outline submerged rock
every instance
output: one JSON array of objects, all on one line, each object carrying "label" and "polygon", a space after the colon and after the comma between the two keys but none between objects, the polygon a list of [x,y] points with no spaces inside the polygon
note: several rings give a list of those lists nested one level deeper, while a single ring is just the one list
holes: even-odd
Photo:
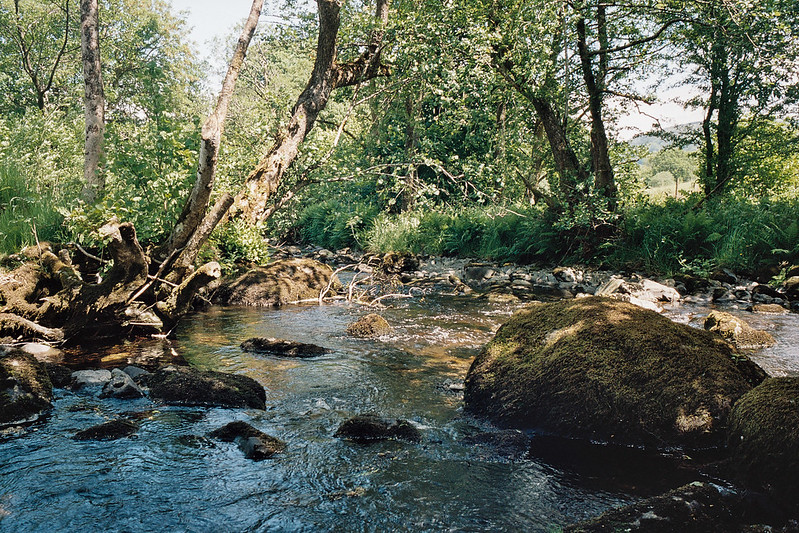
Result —
[{"label": "submerged rock", "polygon": [[213,297],[213,302],[222,305],[279,306],[292,302],[309,299],[318,298],[321,292],[328,287],[335,289],[340,286],[330,267],[317,261],[299,258],[277,261],[265,267],[260,267],[249,271],[233,279],[224,281]]},{"label": "submerged rock", "polygon": [[799,377],[794,377],[770,378],[740,398],[736,403],[730,416],[728,445],[732,453],[731,465],[740,480],[748,486],[758,489],[765,489],[777,500],[789,507],[794,513],[799,512],[799,419]]},{"label": "submerged rock", "polygon": [[234,421],[210,433],[209,436],[227,442],[236,442],[247,458],[255,460],[260,460],[269,458],[285,450],[286,444],[282,441],[261,431],[242,421]]},{"label": "submerged rock", "polygon": [[44,364],[36,360],[34,356],[18,350],[0,351],[0,428],[4,427],[32,422],[38,420],[45,411],[49,410],[53,396],[52,385]]},{"label": "submerged rock", "polygon": [[308,358],[326,354],[331,350],[317,345],[297,342],[283,339],[256,337],[242,342],[240,346],[242,350],[247,352],[266,353],[277,356],[289,357]]},{"label": "submerged rock", "polygon": [[110,397],[125,399],[144,397],[144,393],[129,375],[120,369],[113,369],[111,373],[111,379],[104,385],[100,395],[101,398]]},{"label": "submerged rock", "polygon": [[544,304],[534,304],[515,313],[478,355],[468,372],[465,383],[465,408],[473,414],[484,416],[505,427],[540,428],[561,436],[588,438],[624,443],[657,445],[718,446],[724,442],[724,429],[732,403],[765,378],[765,372],[747,358],[736,353],[730,345],[717,337],[624,302],[603,298],[588,298]]},{"label": "submerged rock", "polygon": [[709,313],[704,322],[704,328],[709,331],[717,333],[729,341],[734,343],[738,348],[747,349],[760,348],[773,346],[776,342],[773,336],[768,332],[757,330],[748,325],[745,321],[725,312],[714,310]]},{"label": "submerged rock", "polygon": [[510,429],[486,432],[481,432],[464,438],[463,442],[468,445],[477,446],[483,449],[489,449],[495,454],[504,457],[516,459],[524,457],[529,451],[531,443],[531,439],[524,433],[518,430]]},{"label": "submerged rock", "polygon": [[359,338],[364,338],[375,337],[389,334],[392,330],[390,325],[382,316],[372,313],[361,317],[356,321],[347,326],[346,331],[348,335]]},{"label": "submerged rock", "polygon": [[359,442],[366,442],[378,440],[395,439],[416,442],[421,441],[421,433],[413,424],[404,420],[397,420],[392,424],[374,414],[365,413],[356,416],[341,424],[334,436]]},{"label": "submerged rock", "polygon": [[72,438],[76,440],[98,440],[102,441],[115,440],[132,435],[138,430],[138,426],[135,422],[125,419],[117,419],[88,428],[77,433]]},{"label": "submerged rock", "polygon": [[258,409],[265,409],[265,391],[259,383],[251,378],[241,375],[199,370],[185,367],[167,367],[156,372],[147,378],[151,399],[175,405],[215,406],[222,407],[248,407]]},{"label": "submerged rock", "polygon": [[611,510],[596,518],[566,527],[563,533],[628,532],[665,533],[724,533],[734,531],[740,531],[741,521],[737,498],[722,492],[712,484],[700,482],[694,482],[664,494],[623,507]]}]

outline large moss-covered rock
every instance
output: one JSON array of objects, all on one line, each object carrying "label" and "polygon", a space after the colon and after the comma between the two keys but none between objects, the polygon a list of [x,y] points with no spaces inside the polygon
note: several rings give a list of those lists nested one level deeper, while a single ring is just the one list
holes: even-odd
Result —
[{"label": "large moss-covered rock", "polygon": [[0,427],[21,424],[36,421],[46,411],[50,408],[53,397],[53,387],[44,364],[36,360],[33,355],[17,350],[6,351],[0,349]]},{"label": "large moss-covered rock", "polygon": [[166,367],[147,377],[151,398],[168,404],[204,406],[265,408],[265,391],[258,382],[246,376],[180,367]]},{"label": "large moss-covered rock", "polygon": [[386,319],[379,315],[374,313],[370,313],[361,317],[353,323],[348,324],[346,331],[349,336],[360,338],[370,338],[390,334],[392,329]]},{"label": "large moss-covered rock", "polygon": [[507,427],[538,428],[564,436],[592,438],[618,442],[663,446],[680,445],[692,446],[721,445],[724,440],[726,422],[733,402],[765,378],[765,372],[717,336],[673,322],[658,314],[621,301],[593,297],[560,302],[533,305],[519,311],[503,326],[475,359],[466,377],[465,404],[467,410]]},{"label": "large moss-covered rock", "polygon": [[297,301],[318,298],[323,290],[329,287],[333,290],[340,286],[337,279],[330,280],[334,277],[332,269],[320,262],[303,258],[274,261],[267,266],[251,270],[235,278],[224,281],[213,297],[213,302],[222,305],[278,306]]},{"label": "large moss-covered rock", "polygon": [[799,377],[781,377],[767,380],[743,396],[736,402],[730,418],[728,443],[732,453],[732,466],[741,481],[749,486],[769,491],[774,498],[793,508],[793,512],[799,512]]}]

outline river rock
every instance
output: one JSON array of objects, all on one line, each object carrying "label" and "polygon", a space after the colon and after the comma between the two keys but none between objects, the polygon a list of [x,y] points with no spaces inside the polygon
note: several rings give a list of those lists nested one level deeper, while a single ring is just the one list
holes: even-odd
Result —
[{"label": "river rock", "polygon": [[754,304],[751,308],[752,312],[762,314],[774,314],[779,315],[788,313],[788,310],[780,304],[772,303],[767,304]]},{"label": "river rock", "polygon": [[247,423],[242,421],[234,421],[210,433],[209,436],[227,442],[236,442],[247,458],[254,460],[261,460],[270,458],[276,454],[285,450],[286,444],[282,441],[259,430]]},{"label": "river rock", "polygon": [[278,306],[297,301],[317,298],[329,285],[334,292],[340,285],[331,268],[317,261],[305,258],[296,258],[272,262],[270,265],[251,270],[233,279],[224,281],[213,297],[213,302],[222,305]]},{"label": "river rock", "polygon": [[149,376],[146,381],[150,391],[150,397],[155,400],[174,405],[216,406],[221,407],[247,407],[257,409],[265,409],[265,391],[259,383],[251,378],[241,375],[199,370],[186,367],[166,367]]},{"label": "river rock", "polygon": [[397,420],[392,424],[374,414],[367,413],[358,415],[341,424],[334,436],[358,442],[366,442],[378,440],[394,439],[415,442],[421,441],[421,433],[413,424],[404,420]]},{"label": "river rock", "polygon": [[111,373],[111,379],[104,385],[100,395],[101,398],[112,397],[122,399],[140,398],[144,396],[144,393],[129,375],[120,369],[113,369]]},{"label": "river rock", "polygon": [[72,377],[71,388],[74,390],[79,390],[89,388],[98,388],[103,387],[106,383],[110,381],[112,376],[111,371],[103,369],[98,370],[82,370],[73,372]]},{"label": "river rock", "polygon": [[72,378],[73,370],[61,364],[48,362],[44,363],[47,373],[54,388],[66,388],[70,386],[72,382]]},{"label": "river rock", "polygon": [[799,512],[799,432],[799,377],[781,377],[767,380],[740,398],[735,404],[730,417],[728,445],[732,453],[731,464],[739,479],[748,486],[758,489],[765,489],[777,500],[789,507],[792,512]]},{"label": "river rock", "polygon": [[403,272],[412,272],[418,270],[420,264],[419,260],[415,255],[408,252],[389,252],[384,255],[381,260],[380,265],[381,270],[387,274],[399,274]]},{"label": "river rock", "polygon": [[138,384],[146,379],[147,375],[148,376],[152,374],[146,370],[136,366],[129,365],[121,370],[126,374]]},{"label": "river rock", "polygon": [[297,342],[283,339],[256,337],[242,342],[240,346],[242,350],[247,352],[266,353],[272,355],[285,357],[310,358],[329,353],[329,349],[316,345]]},{"label": "river rock", "polygon": [[621,301],[596,296],[574,300],[532,305],[516,312],[477,356],[467,374],[464,400],[467,411],[490,419],[501,426],[525,429],[539,428],[560,436],[590,438],[614,442],[660,446],[717,446],[723,444],[726,419],[734,401],[765,378],[765,372],[747,358],[735,353],[731,345],[714,335],[674,322],[658,314]]},{"label": "river rock", "polygon": [[115,440],[132,435],[138,430],[138,426],[135,422],[125,419],[117,419],[88,428],[77,433],[72,438],[79,441],[87,440],[98,440],[102,441]]},{"label": "river rock", "polygon": [[789,278],[784,282],[783,286],[786,296],[791,300],[795,300],[799,299],[799,275],[797,275]]},{"label": "river rock", "polygon": [[654,497],[623,507],[611,510],[594,519],[571,525],[563,529],[563,533],[635,532],[658,533],[721,533],[741,531],[742,521],[739,499],[734,494],[721,490],[712,484],[701,482],[694,482],[671,491],[663,495]]},{"label": "river rock", "polygon": [[639,282],[627,281],[618,277],[612,277],[598,288],[594,294],[598,296],[604,296],[628,302],[643,308],[659,312],[661,311],[660,303],[673,303],[680,300],[681,296],[675,288],[664,285],[648,279],[644,279]]},{"label": "river rock", "polygon": [[37,421],[50,408],[53,397],[52,385],[44,364],[36,360],[34,356],[18,350],[0,352],[0,428]]},{"label": "river rock", "polygon": [[709,331],[717,333],[734,344],[739,348],[744,349],[750,349],[768,347],[773,346],[776,342],[772,335],[765,331],[756,330],[750,326],[743,320],[725,312],[714,310],[709,313],[704,322],[704,328]]},{"label": "river rock", "polygon": [[361,317],[356,321],[347,326],[346,331],[348,335],[359,338],[367,338],[390,334],[392,329],[388,322],[382,316],[372,313]]},{"label": "river rock", "polygon": [[63,360],[63,353],[62,351],[47,344],[30,342],[23,344],[20,348],[21,350],[34,356],[38,360],[44,362],[55,362]]}]

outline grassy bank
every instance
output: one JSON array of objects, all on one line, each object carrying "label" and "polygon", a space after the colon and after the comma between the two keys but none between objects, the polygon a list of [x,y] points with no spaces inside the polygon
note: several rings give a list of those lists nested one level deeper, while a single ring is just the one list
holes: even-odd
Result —
[{"label": "grassy bank", "polygon": [[698,210],[692,209],[696,198],[669,200],[661,204],[648,203],[625,211],[610,232],[601,238],[589,227],[569,226],[545,210],[529,206],[474,208],[439,212],[419,211],[388,215],[366,205],[344,206],[332,201],[316,205],[304,211],[295,227],[296,233],[306,242],[334,249],[350,245],[374,252],[407,251],[415,253],[469,257],[497,261],[558,263],[581,262],[618,268],[635,268],[666,275],[680,272],[702,274],[716,268],[726,268],[745,273],[753,273],[768,265],[774,266],[799,260],[799,200],[754,201],[728,199],[707,204]]}]

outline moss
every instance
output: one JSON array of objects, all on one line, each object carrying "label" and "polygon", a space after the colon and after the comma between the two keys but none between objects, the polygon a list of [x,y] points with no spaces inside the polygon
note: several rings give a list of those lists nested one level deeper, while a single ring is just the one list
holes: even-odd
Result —
[{"label": "moss", "polygon": [[226,280],[220,287],[214,297],[214,302],[223,305],[279,306],[292,302],[309,299],[318,298],[321,292],[329,286],[334,290],[340,285],[335,278],[332,284],[333,271],[330,267],[314,260],[302,258],[277,261],[265,267],[254,269],[231,280]]},{"label": "moss", "polygon": [[566,436],[594,438],[611,441],[663,445],[713,446],[723,443],[725,423],[733,402],[765,377],[765,373],[721,339],[706,332],[675,323],[657,314],[617,300],[593,297],[582,299],[532,305],[515,313],[478,355],[467,374],[465,393],[466,409],[506,427],[538,428]]},{"label": "moss", "polygon": [[732,464],[740,480],[747,485],[770,491],[774,497],[799,511],[797,496],[799,492],[799,377],[782,377],[768,380],[741,397],[735,405],[731,415],[728,440],[732,455]]}]

